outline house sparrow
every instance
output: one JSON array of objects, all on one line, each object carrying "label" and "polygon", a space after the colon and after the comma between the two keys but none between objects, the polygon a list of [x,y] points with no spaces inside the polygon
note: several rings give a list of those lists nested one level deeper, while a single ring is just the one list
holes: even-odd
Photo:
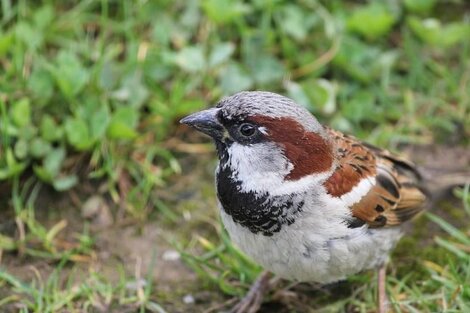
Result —
[{"label": "house sparrow", "polygon": [[[193,114],[180,121],[214,138],[219,160],[216,175],[217,196],[220,204],[222,221],[231,238],[240,249],[266,269],[283,278],[303,282],[332,283],[364,270],[383,267],[390,252],[402,235],[402,224],[423,210],[427,195],[419,185],[420,175],[412,163],[387,151],[362,142],[355,138],[321,125],[311,113],[288,98],[274,93],[256,91],[252,92],[241,92],[221,100],[216,107]],[[384,294],[384,280],[380,284]],[[384,303],[378,306],[384,310]]]}]

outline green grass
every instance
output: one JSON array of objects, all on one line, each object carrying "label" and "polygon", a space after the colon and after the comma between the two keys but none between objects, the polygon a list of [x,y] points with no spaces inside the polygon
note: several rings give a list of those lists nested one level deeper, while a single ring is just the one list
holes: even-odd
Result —
[{"label": "green grass", "polygon": [[42,312],[46,313],[61,312],[79,312],[110,311],[116,309],[138,312],[157,312],[161,313],[166,311],[159,304],[149,299],[152,288],[151,280],[126,276],[122,268],[118,269],[120,279],[116,282],[111,282],[96,272],[88,273],[86,279],[78,283],[74,281],[80,273],[73,272],[67,272],[67,280],[63,283],[60,278],[63,270],[64,262],[58,264],[54,272],[50,274],[45,281],[38,279],[32,284],[27,284],[19,280],[0,267],[0,278],[3,285],[8,285],[12,293],[1,300],[0,306],[13,309],[15,303],[19,312]]},{"label": "green grass", "polygon": [[[52,199],[58,195],[88,195],[84,190],[90,185],[112,203],[112,214],[130,219],[137,229],[149,221],[175,226],[175,233],[182,232],[176,244],[189,267],[198,274],[201,288],[230,296],[243,294],[260,269],[236,250],[221,229],[207,231],[203,222],[191,224],[193,234],[184,234],[185,214],[205,212],[211,224],[219,225],[212,207],[209,213],[193,205],[188,208],[163,196],[182,170],[179,160],[182,151],[200,151],[201,147],[182,144],[193,137],[176,126],[178,118],[214,103],[221,97],[241,90],[263,89],[286,94],[308,108],[323,122],[376,144],[393,149],[404,143],[429,143],[470,144],[470,24],[468,20],[469,5],[463,0],[345,1],[304,0],[295,2],[284,0],[249,1],[211,0],[113,1],[109,0],[55,1],[0,0],[0,179],[1,197],[0,248],[5,258],[17,258],[26,263],[43,260],[57,269],[40,283],[37,279],[22,282],[3,268],[0,273],[0,306],[19,304],[23,312],[71,311],[106,305],[118,310],[161,311],[162,295],[151,288],[132,293],[125,286],[135,278],[123,272],[118,283],[91,271],[70,289],[57,279],[97,253],[95,243],[100,234],[92,231],[87,222],[60,217],[61,208]],[[388,280],[388,289],[397,312],[455,312],[468,310],[470,265],[468,229],[456,229],[442,219],[430,214],[416,223],[419,227],[413,236],[404,240],[394,255]],[[349,292],[334,297],[316,293],[309,304],[320,312],[335,312],[351,306],[362,313],[374,309],[374,284],[371,274],[354,276],[348,283]],[[419,238],[428,236],[426,229],[435,223],[447,233],[421,249]],[[459,193],[468,214],[468,189]],[[62,242],[63,233],[67,233],[68,245]],[[409,249],[417,250],[410,262]],[[44,194],[54,195],[44,203]]]}]

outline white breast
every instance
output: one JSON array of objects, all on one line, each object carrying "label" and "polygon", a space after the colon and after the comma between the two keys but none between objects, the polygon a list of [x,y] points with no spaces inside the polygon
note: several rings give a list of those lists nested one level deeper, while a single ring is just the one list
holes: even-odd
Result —
[{"label": "white breast", "polygon": [[374,183],[370,181],[360,184],[348,194],[340,198],[334,198],[324,193],[312,194],[310,199],[306,199],[304,207],[291,225],[284,225],[280,231],[270,236],[265,236],[259,233],[255,234],[233,221],[232,217],[221,211],[222,220],[231,238],[241,250],[266,269],[281,277],[292,280],[328,283],[344,279],[349,275],[368,269],[380,266],[387,260],[389,253],[401,236],[401,228],[370,229],[366,226],[355,228],[348,228],[344,222],[351,214],[348,207],[352,201],[357,202]]}]

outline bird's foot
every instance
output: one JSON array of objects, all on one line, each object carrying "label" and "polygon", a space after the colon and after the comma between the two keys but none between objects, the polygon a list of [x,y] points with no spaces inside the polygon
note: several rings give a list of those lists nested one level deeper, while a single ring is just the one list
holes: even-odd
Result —
[{"label": "bird's foot", "polygon": [[230,313],[256,313],[260,308],[263,301],[264,297],[271,287],[270,281],[271,275],[268,271],[263,271],[258,277],[251,287],[247,294],[243,298],[236,306],[231,309]]},{"label": "bird's foot", "polygon": [[386,267],[384,264],[378,271],[378,287],[377,304],[378,308],[377,309],[378,313],[385,313],[389,312],[389,301],[386,292]]}]

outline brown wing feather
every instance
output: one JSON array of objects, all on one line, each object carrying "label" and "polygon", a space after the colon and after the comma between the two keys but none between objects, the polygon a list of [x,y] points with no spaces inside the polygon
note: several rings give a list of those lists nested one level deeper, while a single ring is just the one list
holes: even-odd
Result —
[{"label": "brown wing feather", "polygon": [[[347,193],[362,179],[371,175],[375,175],[376,183],[364,197],[351,208],[353,216],[365,222],[371,227],[382,227],[398,225],[410,219],[423,209],[426,199],[426,195],[419,187],[420,176],[413,164],[409,161],[393,154],[388,151],[363,143],[353,137],[344,135],[337,131],[328,129],[338,148],[339,167],[325,185],[329,191],[335,191],[337,195]],[[351,169],[361,168],[360,174],[357,170],[355,175],[348,174]],[[349,188],[342,188],[345,178],[350,182]],[[339,175],[343,179],[337,179]],[[343,183],[337,186],[337,182]],[[340,188],[343,192],[339,192]]]},{"label": "brown wing feather", "polygon": [[334,130],[327,128],[327,130],[331,136],[335,146],[336,146],[336,158],[338,162],[336,171],[332,175],[325,183],[325,186],[330,195],[335,197],[339,197],[353,189],[362,179],[375,176],[376,172],[376,163],[374,153],[361,144],[358,140],[353,137],[346,135]]}]

